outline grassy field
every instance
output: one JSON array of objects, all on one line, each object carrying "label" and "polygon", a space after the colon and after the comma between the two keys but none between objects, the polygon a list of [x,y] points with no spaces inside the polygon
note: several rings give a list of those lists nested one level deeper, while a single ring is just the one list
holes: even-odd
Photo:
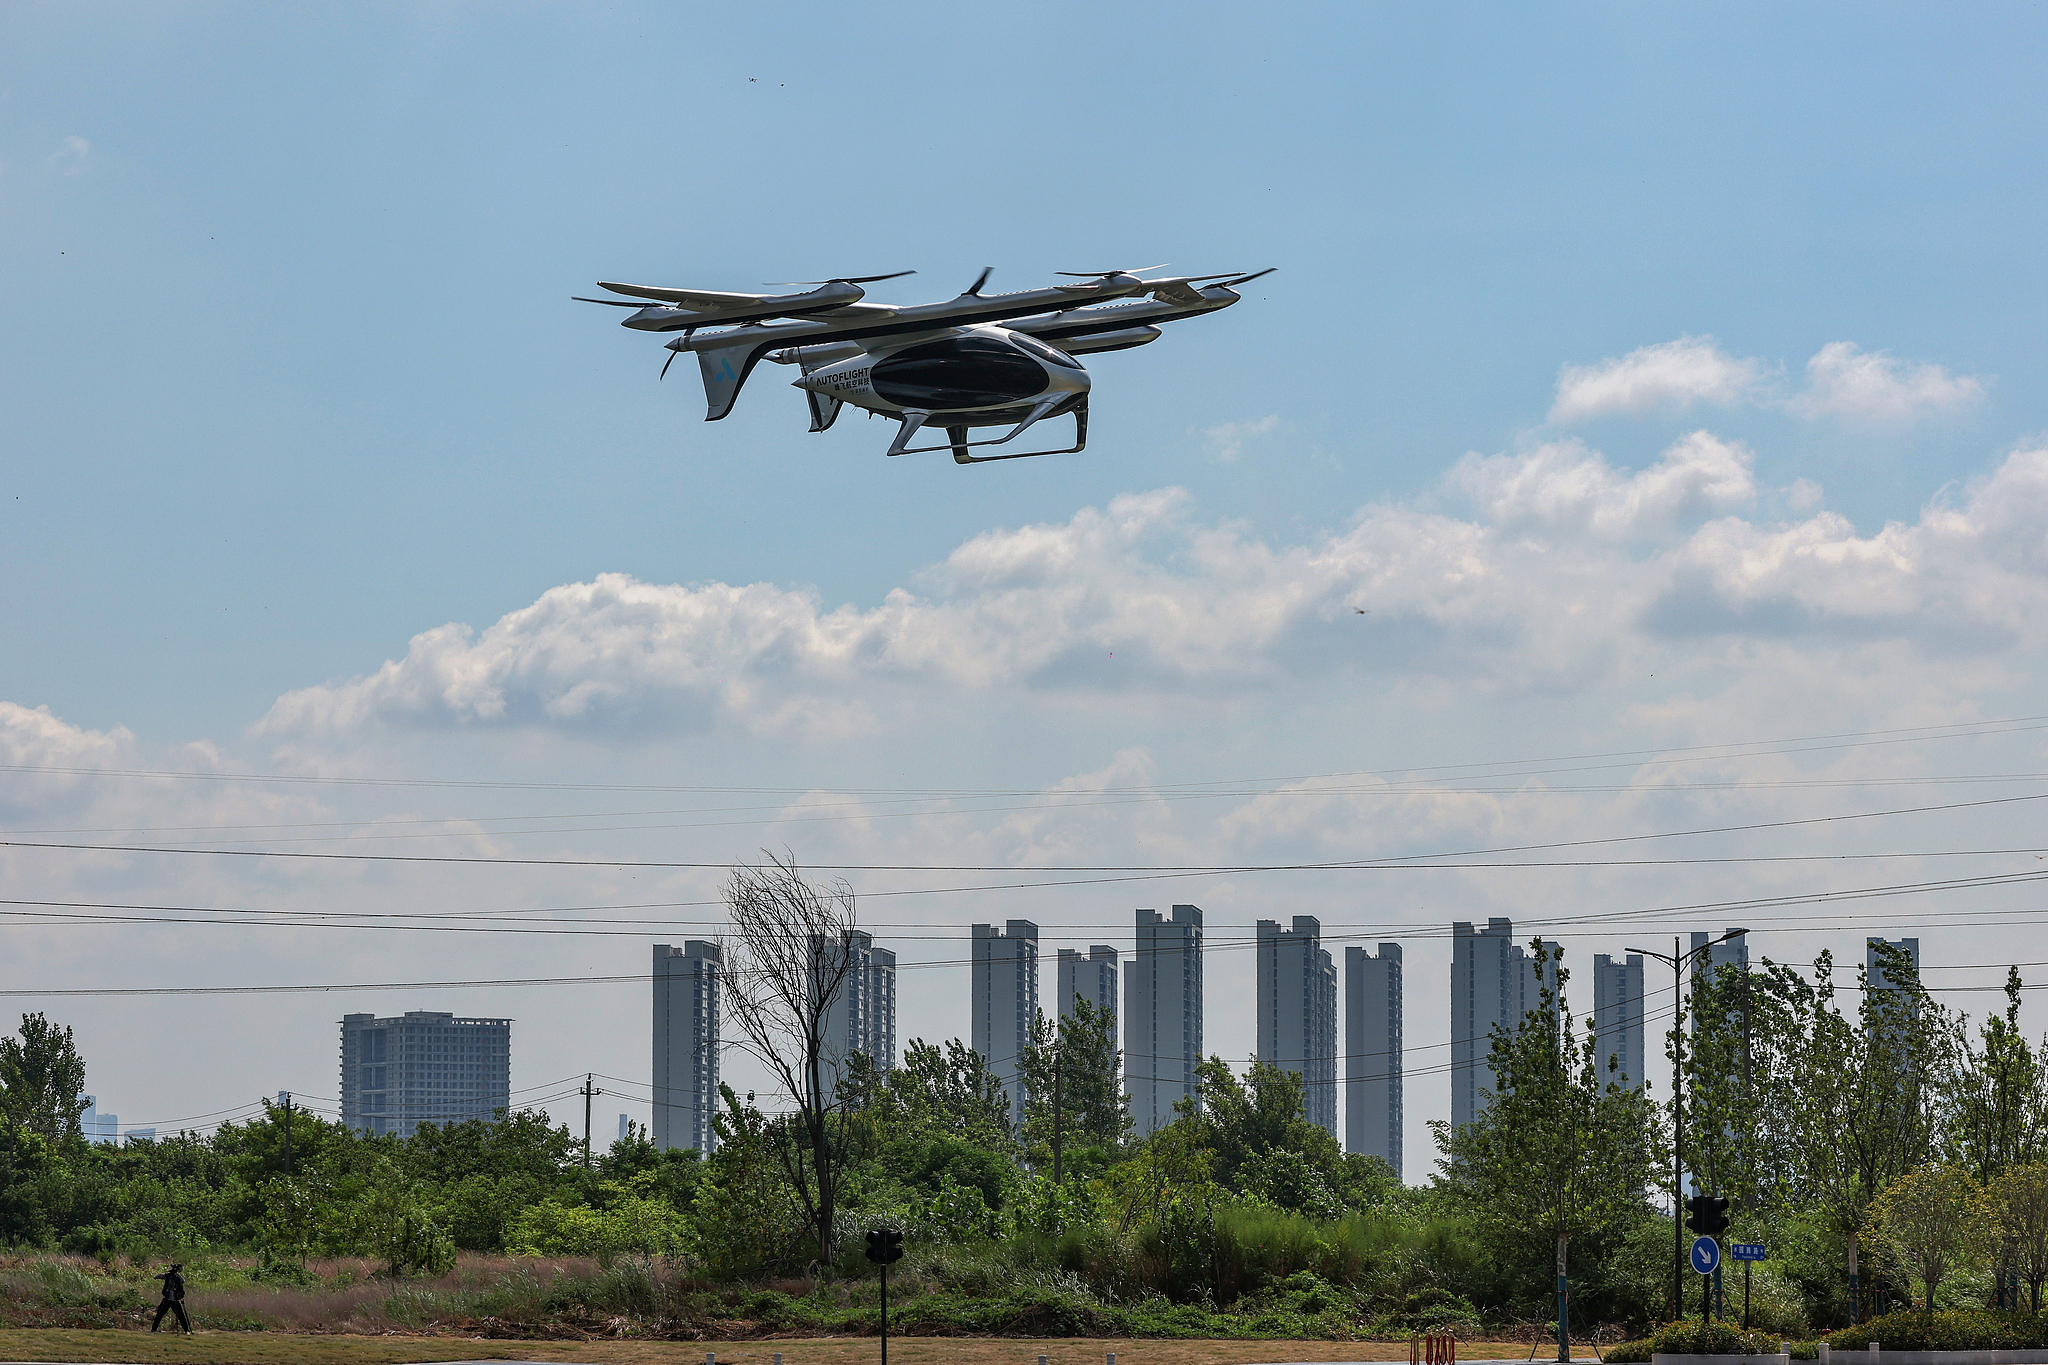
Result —
[{"label": "grassy field", "polygon": [[[773,1354],[780,1351],[784,1365],[877,1365],[880,1347],[875,1338],[806,1338],[729,1343],[528,1341],[498,1341],[453,1337],[324,1335],[259,1332],[202,1332],[189,1336],[121,1330],[0,1329],[0,1361],[126,1362],[153,1365],[404,1365],[414,1362],[489,1360],[590,1362],[594,1365],[700,1365],[714,1352],[718,1365],[774,1365]],[[1296,1361],[1406,1361],[1408,1344],[1316,1341],[1267,1341],[925,1338],[891,1338],[891,1365],[1035,1365],[1042,1354],[1049,1365],[1106,1365],[1106,1353],[1114,1351],[1118,1365],[1252,1365]],[[1461,1358],[1526,1360],[1526,1345],[1461,1342]]]}]

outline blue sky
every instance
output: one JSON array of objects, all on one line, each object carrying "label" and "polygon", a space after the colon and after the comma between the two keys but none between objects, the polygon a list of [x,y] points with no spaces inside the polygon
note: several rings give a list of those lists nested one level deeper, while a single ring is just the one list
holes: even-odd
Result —
[{"label": "blue sky", "polygon": [[[63,728],[17,740],[18,765],[73,752],[116,766],[511,780],[604,777],[827,790],[1211,780],[1737,741],[2037,714],[2033,467],[2006,463],[2042,444],[2043,14],[2030,6],[496,6],[277,6],[17,5],[0,24],[1,699]],[[779,372],[757,374],[731,420],[705,425],[695,378],[607,311],[568,301],[600,278],[719,288],[916,268],[874,298],[942,298],[993,264],[995,288],[1159,260],[1188,273],[1279,266],[1235,308],[1095,363],[1092,444],[1086,454],[977,469],[880,456],[891,431],[851,416],[817,437]],[[942,862],[965,840],[1004,860],[1131,855],[1166,834],[1082,819],[1065,831],[900,821],[830,848]],[[26,776],[0,797],[10,829],[253,821],[200,783],[58,798]],[[1408,836],[1693,819],[1694,805],[1542,815],[1498,798],[1485,816],[1438,810]],[[799,837],[788,827],[560,836],[555,851],[692,846],[717,859]],[[258,948],[162,950],[277,980],[322,967],[318,935],[279,930]],[[11,856],[20,883],[168,893],[148,860],[86,868]],[[367,821],[500,812],[454,798],[415,806],[308,786],[303,814]],[[35,930],[53,976],[92,978],[110,930]],[[608,573],[645,585],[733,585],[752,605],[674,593],[548,596]],[[1554,896],[1526,889],[1445,894],[1412,911],[1430,923]],[[1447,585],[1472,564],[1527,596],[1468,610]],[[1341,921],[1348,891],[1275,891],[1236,917],[1317,906]],[[322,1003],[272,1069],[327,1067]],[[1285,820],[1244,845],[1263,856],[1322,844]],[[223,870],[183,889],[220,900],[266,889]],[[451,699],[451,677],[494,679],[504,709]],[[2007,737],[1952,772],[2025,768]],[[1056,912],[992,899],[935,918]],[[306,910],[362,893],[300,878]],[[472,628],[473,642],[409,643],[448,622]],[[394,897],[469,897],[460,880]],[[1123,890],[1081,915],[1129,915]]]}]

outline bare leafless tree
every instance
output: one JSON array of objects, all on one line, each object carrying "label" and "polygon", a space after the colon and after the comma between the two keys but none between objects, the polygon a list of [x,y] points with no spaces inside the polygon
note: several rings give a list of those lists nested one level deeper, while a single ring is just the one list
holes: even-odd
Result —
[{"label": "bare leafless tree", "polygon": [[854,966],[855,897],[845,882],[817,889],[801,875],[792,854],[734,868],[724,893],[733,931],[723,942],[726,1014],[737,1024],[736,1046],[765,1065],[793,1106],[786,1140],[776,1143],[781,1161],[816,1238],[819,1261],[832,1260],[839,1173],[844,1159],[845,1132],[834,1117],[847,1098],[837,1093],[841,1059],[827,1052],[827,1022]]}]

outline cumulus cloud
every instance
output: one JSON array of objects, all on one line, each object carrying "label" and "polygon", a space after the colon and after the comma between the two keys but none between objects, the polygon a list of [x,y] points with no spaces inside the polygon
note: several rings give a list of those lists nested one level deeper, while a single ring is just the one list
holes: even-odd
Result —
[{"label": "cumulus cloud", "polygon": [[1757,491],[1752,472],[1755,455],[1739,442],[1724,441],[1704,431],[1695,431],[1671,446],[1653,466],[1632,474],[1609,465],[1598,452],[1575,440],[1545,445],[1521,455],[1467,456],[1449,474],[1447,485],[1470,498],[1487,522],[1503,530],[1538,529],[1551,534],[1578,532],[1605,540],[1627,540],[1669,533],[1687,519],[1730,511],[1754,500]]},{"label": "cumulus cloud", "polygon": [[[1757,496],[1749,450],[1696,431],[1640,472],[1621,471],[1576,442],[1461,462],[1448,481],[1477,508],[1468,518],[1409,503],[1372,504],[1341,529],[1301,544],[1272,544],[1230,524],[1201,523],[1177,489],[1124,497],[1066,520],[979,534],[925,574],[922,594],[899,588],[874,607],[826,606],[812,590],[764,584],[650,584],[617,573],[556,588],[481,630],[453,623],[417,635],[405,656],[363,677],[282,696],[257,728],[271,739],[383,726],[726,729],[755,736],[832,737],[889,727],[941,693],[1035,697],[1249,695],[1333,671],[1462,678],[1468,685],[1501,690],[1598,686],[1625,658],[1681,637],[1878,639],[1937,653],[2041,643],[2048,596],[2048,448],[2019,451],[1960,500],[1867,536],[1825,509],[1781,522],[1732,515]],[[1818,492],[1794,487],[1778,500],[1789,505]]]},{"label": "cumulus cloud", "polygon": [[1936,364],[1909,365],[1883,352],[1863,353],[1850,341],[1829,342],[1807,362],[1808,389],[1792,401],[1795,410],[1808,415],[1830,414],[1868,419],[1896,419],[1972,404],[1984,398],[1985,386],[1981,379],[1955,374]]},{"label": "cumulus cloud", "polygon": [[1203,430],[1202,434],[1211,444],[1219,461],[1232,462],[1239,458],[1248,440],[1271,433],[1280,426],[1280,418],[1276,413],[1254,420],[1226,422]]},{"label": "cumulus cloud", "polygon": [[1683,336],[1675,340],[1643,347],[1618,358],[1610,358],[1593,365],[1562,367],[1549,420],[1562,425],[1604,415],[1659,410],[1684,410],[1700,402],[1731,405],[1750,399],[1767,382],[1768,370],[1759,359],[1732,357],[1720,349],[1712,337]]}]

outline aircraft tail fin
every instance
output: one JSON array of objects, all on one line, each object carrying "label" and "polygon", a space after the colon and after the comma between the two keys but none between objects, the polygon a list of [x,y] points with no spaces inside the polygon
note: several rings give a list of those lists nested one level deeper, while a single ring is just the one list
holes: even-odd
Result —
[{"label": "aircraft tail fin", "polygon": [[720,420],[729,414],[745,381],[769,344],[759,342],[745,342],[698,351],[707,404],[707,421]]}]

